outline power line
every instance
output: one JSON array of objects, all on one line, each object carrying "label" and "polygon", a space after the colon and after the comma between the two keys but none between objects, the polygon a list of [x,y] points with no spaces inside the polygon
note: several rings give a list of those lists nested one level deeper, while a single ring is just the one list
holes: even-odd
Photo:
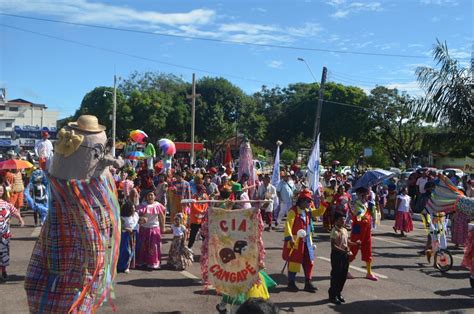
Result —
[{"label": "power line", "polygon": [[79,26],[109,30],[125,32],[168,37],[184,39],[190,39],[213,42],[226,43],[242,45],[247,45],[261,47],[285,49],[304,51],[326,52],[344,54],[349,54],[369,56],[391,57],[406,58],[428,59],[431,57],[419,55],[391,54],[372,52],[363,52],[347,50],[340,50],[317,48],[312,48],[284,45],[268,44],[247,42],[243,41],[236,41],[221,39],[184,35],[173,34],[132,29],[98,25],[58,20],[28,16],[4,13],[0,12],[0,15],[11,17],[52,23],[57,23],[69,25]]},{"label": "power line", "polygon": [[[371,84],[381,84],[380,81],[390,81],[390,83],[397,83],[396,80],[400,80],[400,78],[373,78],[379,81],[377,81],[369,79],[356,79],[356,76],[351,76],[337,72],[331,71],[330,72],[331,77],[333,77],[344,80],[348,81],[364,83]],[[409,81],[404,81],[405,83]],[[399,83],[403,83],[401,82],[399,81]],[[364,77],[359,77],[362,78]]]},{"label": "power line", "polygon": [[237,76],[238,75],[220,73],[188,66],[180,65],[159,60],[147,57],[145,57],[117,50],[103,47],[69,39],[59,37],[30,30],[0,23],[0,26],[12,29],[45,37],[78,45],[90,48],[108,52],[125,56],[146,61],[152,62],[169,66],[193,71],[215,75],[219,76],[232,78],[242,80],[251,81],[267,85],[274,85],[278,86],[280,84],[273,82],[269,82],[260,80]]}]

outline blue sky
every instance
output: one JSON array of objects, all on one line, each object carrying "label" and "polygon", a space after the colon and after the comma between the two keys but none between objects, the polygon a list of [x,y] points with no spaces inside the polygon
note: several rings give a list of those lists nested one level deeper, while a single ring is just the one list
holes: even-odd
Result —
[{"label": "blue sky", "polygon": [[[190,82],[193,71],[199,76],[223,76],[248,93],[258,91],[263,84],[272,87],[298,82],[312,82],[313,78],[305,65],[296,58],[304,57],[319,82],[323,65],[329,70],[329,80],[370,90],[375,84],[398,88],[414,95],[421,93],[414,77],[414,69],[421,65],[432,65],[430,51],[437,38],[447,42],[452,55],[467,65],[472,52],[474,8],[471,0],[362,0],[250,1],[246,0],[230,1],[61,0],[0,0],[0,13],[136,30],[156,33],[222,40],[304,48],[312,48],[351,52],[420,56],[420,58],[406,57],[390,57],[276,48],[125,32],[47,22],[0,15],[0,86],[7,88],[8,99],[23,98],[59,110],[61,118],[72,114],[79,106],[84,95],[97,86],[112,86],[114,73],[125,78],[133,71],[156,71],[175,74]],[[96,49],[35,34],[30,31],[116,51],[122,54]],[[123,54],[134,55],[145,59],[134,58]]]}]

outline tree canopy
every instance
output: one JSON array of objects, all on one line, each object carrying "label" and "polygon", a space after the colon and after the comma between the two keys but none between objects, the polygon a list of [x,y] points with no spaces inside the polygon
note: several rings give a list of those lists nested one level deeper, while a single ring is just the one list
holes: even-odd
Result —
[{"label": "tree canopy", "polygon": [[[369,163],[373,166],[399,165],[403,162],[409,165],[413,157],[435,149],[455,151],[460,154],[470,153],[473,147],[471,134],[474,126],[472,120],[474,107],[466,70],[449,56],[446,44],[438,43],[434,50],[434,56],[440,68],[436,69],[425,67],[417,69],[418,79],[427,92],[426,97],[414,98],[395,89],[378,86],[367,94],[362,88],[329,82],[325,86],[320,128],[321,148],[325,162],[336,159],[348,165],[360,162]],[[312,147],[315,116],[320,86],[316,83],[297,83],[282,87],[269,88],[264,86],[256,93],[249,95],[226,79],[219,77],[202,77],[197,82],[195,141],[206,141],[206,145],[212,152],[225,140],[238,134],[244,134],[256,146],[274,153],[277,139],[284,143],[282,148],[293,154],[303,148],[308,149]],[[163,137],[178,141],[190,141],[191,117],[191,84],[172,74],[148,72],[142,73],[134,72],[117,87],[117,137],[125,140],[130,130],[141,129],[147,132],[153,142]],[[85,95],[79,108],[73,118],[85,113],[94,114],[110,131],[112,108],[112,89],[108,87],[97,87]],[[371,147],[374,155],[364,161],[363,155],[364,147]],[[461,136],[449,137],[454,133]]]}]

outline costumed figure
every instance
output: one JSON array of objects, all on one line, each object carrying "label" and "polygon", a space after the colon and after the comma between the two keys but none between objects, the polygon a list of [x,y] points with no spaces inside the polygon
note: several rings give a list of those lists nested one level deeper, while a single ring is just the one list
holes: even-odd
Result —
[{"label": "costumed figure", "polygon": [[[465,214],[470,220],[474,220],[474,198],[466,197],[463,192],[456,187],[445,175],[439,175],[437,179],[434,181],[435,187],[430,198],[427,202],[426,207],[429,212],[434,215],[441,213],[453,213],[453,212]],[[469,236],[465,244],[465,252],[463,261],[463,265],[468,266],[471,261],[471,277],[470,275],[471,285],[473,284],[474,273],[472,268],[473,248],[473,234],[472,227],[470,226]]]},{"label": "costumed figure", "polygon": [[184,270],[193,263],[193,254],[191,250],[185,245],[186,235],[187,230],[183,223],[183,216],[180,212],[174,216],[174,223],[171,228],[173,235],[173,239],[169,251],[168,256],[168,260],[167,264],[173,268],[177,270]]},{"label": "costumed figure", "polygon": [[[372,244],[371,240],[372,216],[367,204],[369,189],[361,187],[356,190],[357,199],[353,205],[352,220],[352,227],[350,241],[355,243],[360,241],[360,247],[363,261],[366,262],[366,267],[367,271],[366,278],[373,281],[377,281],[379,279],[371,273],[372,258]],[[359,246],[354,246],[350,246],[352,254],[350,257],[350,263],[354,260],[359,250]],[[355,278],[348,272],[347,276],[349,280]]]},{"label": "costumed figure", "polygon": [[[255,187],[257,179],[256,171],[254,167],[253,155],[249,140],[245,139],[240,146],[239,153],[238,181],[242,184],[242,188],[248,188],[246,191],[250,199],[254,199],[254,195],[256,190]],[[246,182],[247,186],[242,183]]]},{"label": "costumed figure", "polygon": [[308,190],[303,190],[298,196],[296,204],[288,212],[287,218],[284,231],[285,238],[282,256],[284,260],[288,263],[288,290],[294,292],[299,290],[295,283],[297,274],[303,265],[305,277],[305,283],[304,290],[313,293],[317,290],[311,281],[315,255],[315,247],[312,242],[313,232],[313,228],[311,220],[312,216],[316,212],[316,208],[311,208],[312,196]]},{"label": "costumed figure", "polygon": [[154,160],[156,157],[156,152],[155,148],[153,144],[147,136],[145,139],[144,137],[144,143],[145,141],[146,145],[144,149],[144,153],[146,158],[147,166],[148,169],[153,169],[154,164]]},{"label": "costumed figure", "polygon": [[463,260],[461,264],[464,268],[465,267],[470,270],[470,280],[471,288],[474,288],[474,223],[470,223],[469,226],[469,232],[468,237],[465,243]]},{"label": "costumed figure", "polygon": [[24,192],[24,196],[27,201],[28,206],[34,211],[34,222],[36,227],[38,224],[38,215],[39,217],[41,226],[43,225],[46,219],[48,211],[48,182],[45,175],[43,171],[38,169],[32,173],[29,184],[27,186]]},{"label": "costumed figure", "polygon": [[81,115],[76,122],[71,122],[59,131],[54,155],[49,170],[50,195],[48,216],[33,250],[26,274],[25,285],[30,313],[92,313],[106,300],[110,301],[118,257],[120,237],[119,208],[116,188],[108,166],[119,168],[124,165],[122,159],[116,159],[110,154],[112,141],[107,141],[105,127],[99,124],[95,116]]},{"label": "costumed figure", "polygon": [[[270,299],[269,289],[275,287],[276,283],[264,270],[265,249],[263,244],[262,233],[264,227],[260,211],[254,208],[246,209],[241,209],[228,199],[231,193],[228,188],[224,188],[221,193],[221,198],[226,201],[217,208],[210,208],[203,220],[202,231],[205,239],[201,249],[201,273],[206,289],[211,283],[223,297],[221,302],[215,306],[219,313],[228,313],[226,305],[231,305],[232,313],[235,313],[236,308],[251,298]],[[240,228],[231,231],[231,221],[236,219],[240,221]],[[236,278],[233,282],[229,280],[229,274]],[[222,221],[218,225],[216,221]]]}]

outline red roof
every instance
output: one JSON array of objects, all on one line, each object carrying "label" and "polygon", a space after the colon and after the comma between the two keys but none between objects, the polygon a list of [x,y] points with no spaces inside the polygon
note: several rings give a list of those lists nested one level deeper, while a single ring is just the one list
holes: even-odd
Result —
[{"label": "red roof", "polygon": [[[189,142],[175,142],[176,150],[178,152],[191,152],[191,143]],[[194,143],[194,150],[197,151],[203,151],[204,147],[204,144],[202,143]]]}]

